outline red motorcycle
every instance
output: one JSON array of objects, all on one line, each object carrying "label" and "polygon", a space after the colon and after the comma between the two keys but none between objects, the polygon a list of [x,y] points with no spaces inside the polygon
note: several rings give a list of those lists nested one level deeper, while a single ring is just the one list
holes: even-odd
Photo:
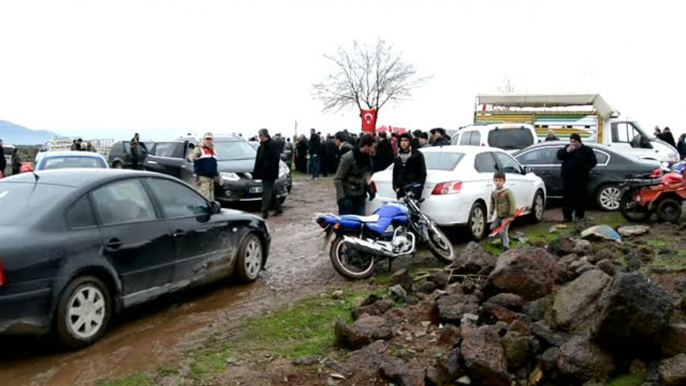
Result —
[{"label": "red motorcycle", "polygon": [[624,218],[633,222],[642,222],[648,220],[655,212],[660,221],[678,223],[682,214],[682,205],[686,197],[686,180],[683,173],[673,172],[663,175],[655,172],[649,176],[630,176],[622,186],[622,192],[620,204],[620,211]]}]

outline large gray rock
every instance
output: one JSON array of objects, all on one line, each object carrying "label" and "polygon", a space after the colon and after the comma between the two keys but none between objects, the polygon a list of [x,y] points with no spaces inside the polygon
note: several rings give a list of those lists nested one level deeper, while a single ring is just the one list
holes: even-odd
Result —
[{"label": "large gray rock", "polygon": [[552,308],[554,301],[552,295],[550,295],[525,303],[522,307],[522,313],[528,316],[534,321],[538,321],[544,319],[552,313]]},{"label": "large gray rock", "polygon": [[455,347],[449,350],[438,360],[436,365],[437,375],[437,379],[436,383],[443,385],[452,384],[458,378],[465,374],[465,370],[462,366],[462,357],[460,349],[461,348]]},{"label": "large gray rock", "polygon": [[469,328],[464,328],[461,349],[461,353],[464,359],[468,372],[473,380],[480,384],[498,386],[510,386],[510,376],[507,372],[507,360],[497,330],[489,326],[482,326],[478,328],[470,325]]},{"label": "large gray rock", "polygon": [[470,242],[457,256],[454,261],[450,265],[454,270],[455,273],[464,274],[481,274],[486,275],[492,271],[496,264],[496,257],[487,252],[477,242]]},{"label": "large gray rock", "polygon": [[489,281],[492,286],[503,292],[507,292],[516,294],[527,300],[539,298],[547,294],[551,289],[557,277],[556,261],[545,250],[538,248],[518,248],[505,252],[499,256],[496,267],[489,276]]},{"label": "large gray rock", "polygon": [[387,340],[393,337],[392,325],[387,319],[377,316],[367,316],[359,319],[352,324],[340,320],[336,322],[334,330],[335,336],[335,346],[354,350],[359,349],[377,340]]},{"label": "large gray rock", "polygon": [[371,304],[359,307],[354,309],[352,312],[353,321],[359,319],[362,315],[366,314],[370,316],[379,316],[383,314],[389,310],[394,307],[394,303],[390,301],[383,300],[379,300]]},{"label": "large gray rock", "polygon": [[607,378],[614,370],[615,365],[612,356],[603,350],[596,344],[585,338],[575,337],[560,347],[557,366],[561,374],[567,377],[580,381],[586,381],[595,378]]},{"label": "large gray rock", "polygon": [[402,359],[389,355],[384,355],[379,365],[379,374],[382,379],[399,386],[410,386],[414,384],[408,375],[408,364]]},{"label": "large gray rock", "polygon": [[570,340],[569,334],[562,332],[554,331],[540,322],[537,322],[532,324],[531,330],[533,335],[539,340],[544,347],[554,346],[558,347]]},{"label": "large gray rock", "polygon": [[601,295],[599,318],[592,332],[594,339],[604,347],[622,356],[647,353],[659,349],[658,345],[655,341],[660,333],[668,326],[670,316],[673,308],[670,296],[667,292],[658,286],[650,283],[646,277],[637,273],[621,273],[616,275],[609,289]]},{"label": "large gray rock", "polygon": [[648,233],[650,229],[650,227],[646,225],[631,225],[627,226],[623,226],[618,228],[618,232],[620,236],[625,237],[631,237],[640,235]]},{"label": "large gray rock", "polygon": [[612,280],[610,276],[599,270],[594,269],[586,272],[572,282],[567,284],[559,291],[555,297],[553,308],[554,321],[556,326],[561,329],[571,331],[578,331],[587,334],[591,332],[593,317],[598,312],[599,300],[604,290],[608,287]]},{"label": "large gray rock", "polygon": [[501,341],[505,352],[508,368],[512,371],[516,370],[525,365],[530,358],[532,358],[538,347],[537,341],[533,336],[522,334],[512,329],[510,329],[503,337]]},{"label": "large gray rock", "polygon": [[686,354],[680,354],[664,361],[663,360],[659,368],[660,377],[663,385],[666,386],[681,386],[686,385]]},{"label": "large gray rock", "polygon": [[466,295],[458,293],[442,296],[437,300],[437,304],[439,316],[439,320],[443,323],[448,323],[456,325],[459,325],[464,314],[477,314],[479,310],[478,298],[473,295]]},{"label": "large gray rock", "polygon": [[414,283],[414,279],[410,273],[407,269],[401,269],[394,272],[391,276],[389,280],[389,287],[396,286],[394,285],[399,285],[408,293],[412,291]]},{"label": "large gray rock", "polygon": [[507,293],[500,293],[488,299],[485,303],[490,303],[494,304],[514,310],[520,310],[523,304],[524,304],[524,300],[519,295]]},{"label": "large gray rock", "polygon": [[550,254],[555,255],[560,257],[568,255],[574,253],[575,245],[575,241],[567,235],[563,235],[549,243],[547,250]]}]

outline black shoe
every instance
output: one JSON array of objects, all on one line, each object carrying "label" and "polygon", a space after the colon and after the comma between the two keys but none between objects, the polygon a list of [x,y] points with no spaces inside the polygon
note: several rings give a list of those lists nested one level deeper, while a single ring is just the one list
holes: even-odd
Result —
[{"label": "black shoe", "polygon": [[261,215],[265,220],[269,217],[269,213],[267,212],[262,212]]}]

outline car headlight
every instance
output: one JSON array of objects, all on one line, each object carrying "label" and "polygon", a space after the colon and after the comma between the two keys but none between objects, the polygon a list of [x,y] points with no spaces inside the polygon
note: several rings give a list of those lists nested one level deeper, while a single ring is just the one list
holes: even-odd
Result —
[{"label": "car headlight", "polygon": [[222,172],[220,174],[221,179],[225,181],[238,181],[240,178],[236,173]]},{"label": "car headlight", "polygon": [[290,170],[287,166],[282,165],[279,169],[279,178],[283,178],[283,177],[287,176],[290,171]]}]

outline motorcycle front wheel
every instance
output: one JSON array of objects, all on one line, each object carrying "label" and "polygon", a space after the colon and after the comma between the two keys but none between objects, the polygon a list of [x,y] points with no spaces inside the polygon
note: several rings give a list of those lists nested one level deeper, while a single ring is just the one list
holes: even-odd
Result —
[{"label": "motorcycle front wheel", "polygon": [[449,264],[455,260],[455,252],[452,243],[442,231],[437,226],[432,220],[428,225],[428,240],[427,240],[429,248],[435,257],[444,263]]},{"label": "motorcycle front wheel", "polygon": [[355,280],[367,278],[373,274],[375,263],[375,256],[362,253],[354,248],[343,242],[343,237],[339,236],[334,241],[330,250],[330,258],[333,266],[337,272],[346,278],[351,280]]},{"label": "motorcycle front wheel", "polygon": [[646,207],[636,204],[634,197],[635,192],[630,192],[630,191],[623,194],[620,201],[619,211],[626,220],[633,222],[642,222],[648,220],[651,214]]}]

